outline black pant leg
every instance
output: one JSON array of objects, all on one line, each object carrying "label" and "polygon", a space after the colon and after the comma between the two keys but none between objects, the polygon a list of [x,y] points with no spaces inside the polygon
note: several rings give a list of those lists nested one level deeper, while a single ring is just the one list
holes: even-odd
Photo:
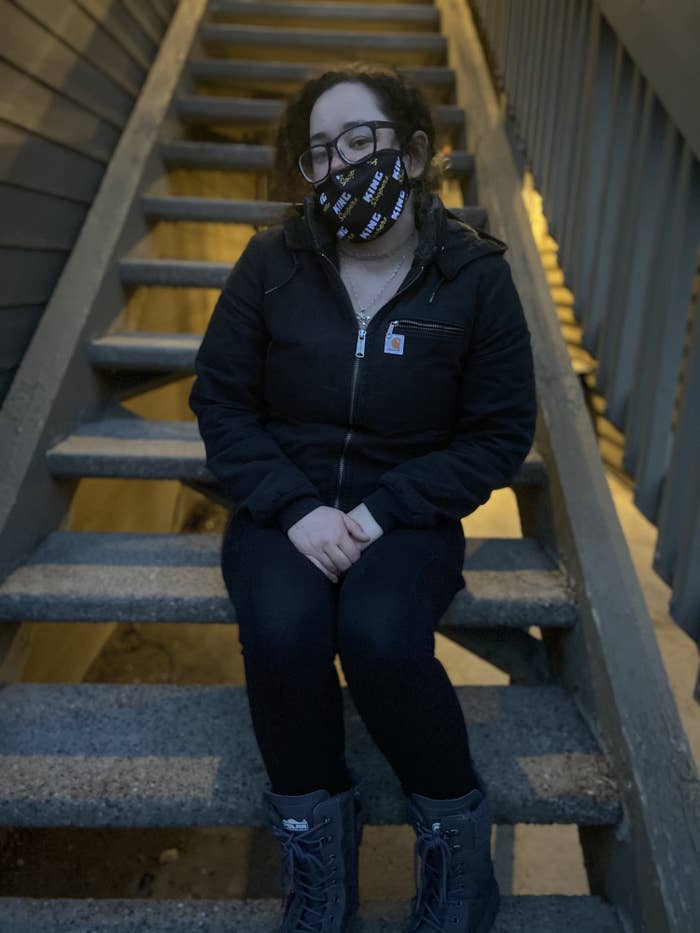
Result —
[{"label": "black pant leg", "polygon": [[323,787],[334,793],[351,786],[344,755],[344,726],[340,683],[334,662],[335,650],[334,623],[337,587],[309,559],[296,550],[283,531],[276,526],[256,525],[245,512],[238,512],[228,523],[222,544],[221,567],[226,587],[236,611],[243,656],[249,705],[256,738],[274,793],[303,794]]},{"label": "black pant leg", "polygon": [[465,586],[461,572],[465,546],[461,523],[448,523],[429,529],[393,529],[372,543],[341,580],[337,616],[340,660],[351,696],[365,725],[398,776],[405,794],[416,792],[432,797],[449,798],[461,796],[476,786],[465,720],[454,688],[441,662],[434,655],[436,626],[457,592]]}]

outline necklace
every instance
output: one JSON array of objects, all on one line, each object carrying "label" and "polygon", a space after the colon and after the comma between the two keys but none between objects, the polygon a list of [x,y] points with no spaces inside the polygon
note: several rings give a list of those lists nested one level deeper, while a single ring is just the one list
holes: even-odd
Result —
[{"label": "necklace", "polygon": [[[373,296],[371,300],[364,303],[365,307],[361,307],[359,311],[355,311],[356,316],[362,327],[366,327],[371,317],[367,309],[368,306],[373,305],[382,294],[397,275],[410,252],[405,251],[401,257],[398,264],[390,276],[384,283],[379,291]],[[358,306],[362,304],[352,282],[352,278],[345,269],[348,282],[352,293]]]}]

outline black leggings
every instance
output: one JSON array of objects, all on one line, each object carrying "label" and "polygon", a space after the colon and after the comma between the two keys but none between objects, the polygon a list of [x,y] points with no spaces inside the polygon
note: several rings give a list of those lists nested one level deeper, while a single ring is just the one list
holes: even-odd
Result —
[{"label": "black leggings", "polygon": [[303,554],[277,525],[255,523],[243,508],[229,518],[222,542],[221,567],[226,587],[236,610],[253,728],[274,793],[298,795],[324,787],[333,794],[352,786],[345,759],[342,693],[334,661],[337,652],[350,695],[368,731],[398,777],[405,795],[415,792],[436,798],[460,797],[477,785],[472,766],[467,730],[457,695],[441,662],[434,656],[434,629],[455,595],[465,584],[461,573],[465,545],[461,522],[448,521],[430,529],[394,528],[371,543],[335,584]]}]

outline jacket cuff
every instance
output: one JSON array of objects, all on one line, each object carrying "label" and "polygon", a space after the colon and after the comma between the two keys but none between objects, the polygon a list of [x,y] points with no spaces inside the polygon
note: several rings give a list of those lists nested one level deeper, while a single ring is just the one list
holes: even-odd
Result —
[{"label": "jacket cuff", "polygon": [[281,529],[286,533],[292,525],[318,507],[324,505],[323,501],[320,498],[312,496],[306,496],[296,499],[279,510],[277,514],[277,522]]},{"label": "jacket cuff", "polygon": [[405,519],[394,495],[385,486],[379,486],[367,495],[362,501],[385,533],[398,526],[406,525]]}]

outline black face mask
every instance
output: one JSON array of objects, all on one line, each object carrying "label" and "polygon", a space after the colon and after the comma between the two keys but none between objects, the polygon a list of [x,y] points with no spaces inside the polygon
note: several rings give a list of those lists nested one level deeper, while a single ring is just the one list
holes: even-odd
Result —
[{"label": "black face mask", "polygon": [[404,210],[413,184],[408,175],[400,149],[384,149],[376,152],[363,162],[349,166],[341,173],[331,174],[315,188],[318,202],[326,219],[336,230],[337,239],[364,242],[374,239],[391,228]]}]

